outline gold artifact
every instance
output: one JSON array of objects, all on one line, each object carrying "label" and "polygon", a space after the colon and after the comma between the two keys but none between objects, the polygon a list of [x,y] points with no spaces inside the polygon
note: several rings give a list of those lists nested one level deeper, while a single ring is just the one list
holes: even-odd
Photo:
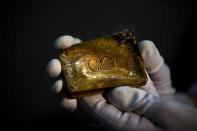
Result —
[{"label": "gold artifact", "polygon": [[80,43],[81,44],[74,45],[69,48],[58,51],[58,57],[60,61],[62,66],[62,70],[67,86],[68,93],[70,94],[70,97],[75,98],[81,96],[91,95],[100,92],[104,91],[106,88],[110,88],[120,86],[129,85],[127,86],[138,87],[144,85],[147,81],[147,77],[144,68],[143,62],[139,54],[137,45],[136,36],[130,31],[127,30],[120,32],[109,35]]}]

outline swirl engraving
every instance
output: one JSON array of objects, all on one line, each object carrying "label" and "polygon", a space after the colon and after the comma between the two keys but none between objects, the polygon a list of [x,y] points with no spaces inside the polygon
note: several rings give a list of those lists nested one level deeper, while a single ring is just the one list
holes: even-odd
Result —
[{"label": "swirl engraving", "polygon": [[89,68],[94,71],[98,72],[99,71],[105,71],[110,70],[114,67],[114,63],[112,59],[109,57],[105,56],[103,57],[95,58],[90,60],[88,63]]}]

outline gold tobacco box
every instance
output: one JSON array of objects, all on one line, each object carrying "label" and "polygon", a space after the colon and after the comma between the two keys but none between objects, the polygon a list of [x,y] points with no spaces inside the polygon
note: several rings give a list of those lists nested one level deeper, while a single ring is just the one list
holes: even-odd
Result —
[{"label": "gold tobacco box", "polygon": [[120,32],[109,35],[80,43],[81,44],[74,45],[67,49],[59,50],[58,55],[59,60],[60,60],[65,81],[67,84],[67,92],[71,98],[73,98],[90,95],[97,93],[100,93],[106,89],[119,86],[127,86],[138,87],[146,84],[147,78],[144,68],[143,61],[140,56],[138,50],[136,38],[134,34],[128,30]]}]

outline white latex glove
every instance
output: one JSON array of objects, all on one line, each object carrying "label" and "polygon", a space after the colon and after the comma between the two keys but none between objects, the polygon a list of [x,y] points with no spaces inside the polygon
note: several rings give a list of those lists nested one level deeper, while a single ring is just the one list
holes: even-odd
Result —
[{"label": "white latex glove", "polygon": [[[81,114],[94,118],[107,128],[117,130],[161,130],[165,129],[170,130],[177,129],[173,127],[173,121],[169,124],[167,120],[171,119],[171,115],[166,115],[170,117],[164,118],[160,117],[157,109],[159,104],[164,103],[159,96],[160,95],[164,96],[173,94],[174,90],[171,85],[170,74],[168,67],[163,63],[163,59],[154,45],[151,41],[142,41],[139,45],[140,51],[145,63],[145,67],[150,77],[146,85],[140,88],[144,90],[133,88],[123,87],[119,87],[112,90],[108,93],[108,101],[113,104],[109,104],[107,100],[101,95],[97,95],[75,99],[69,99],[65,97],[62,100],[62,105],[68,110],[74,112],[82,112]],[[76,39],[71,36],[64,36],[57,39],[55,46],[59,49],[66,48],[72,45],[80,42],[80,40]],[[61,67],[60,62],[56,59],[54,59],[50,61],[47,68],[50,76],[54,77],[58,77],[61,72]],[[52,87],[52,91],[59,95],[61,94],[63,85],[63,80],[59,78]],[[149,118],[143,117],[133,112],[127,112],[130,111],[135,110],[136,108],[138,113],[143,114]],[[162,114],[161,116],[166,116],[165,114],[169,114],[169,112],[164,110],[166,112],[161,112]],[[168,109],[169,106],[165,106],[161,109]],[[195,121],[193,120],[191,121],[190,125]],[[154,113],[158,114],[155,117]],[[157,122],[157,125],[153,124]],[[179,114],[181,118],[181,114]],[[179,119],[179,117],[176,118]],[[167,122],[167,124],[164,123]]]}]

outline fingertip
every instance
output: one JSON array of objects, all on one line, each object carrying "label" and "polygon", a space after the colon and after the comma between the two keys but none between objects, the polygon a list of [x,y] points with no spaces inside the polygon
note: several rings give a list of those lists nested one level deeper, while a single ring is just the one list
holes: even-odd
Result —
[{"label": "fingertip", "polygon": [[60,75],[61,71],[61,64],[59,60],[57,59],[54,59],[50,60],[50,61],[47,66],[47,71],[50,77],[51,76],[53,78],[54,78]]},{"label": "fingertip", "polygon": [[139,41],[138,47],[140,51],[142,57],[144,58],[145,57],[152,56],[155,50],[155,45],[152,41],[148,40],[144,40],[140,42]]},{"label": "fingertip", "polygon": [[62,99],[61,103],[63,107],[67,110],[71,112],[75,112],[77,107],[77,100],[75,99],[71,99],[65,98],[63,99]]},{"label": "fingertip", "polygon": [[66,35],[59,37],[55,42],[55,48],[58,49],[64,49],[69,47],[73,45],[74,43],[75,45],[75,38],[70,35]]},{"label": "fingertip", "polygon": [[75,44],[77,44],[81,43],[81,39],[77,38],[75,38],[74,41]]},{"label": "fingertip", "polygon": [[149,40],[144,40],[140,42],[138,46],[139,48],[140,53],[144,61],[144,64],[146,69],[148,73],[152,73],[158,70],[159,70],[159,69],[164,62],[163,58],[160,54],[158,50],[153,42]]},{"label": "fingertip", "polygon": [[58,80],[53,84],[51,88],[51,92],[55,94],[59,94],[62,90],[63,84],[63,80],[60,79]]}]

